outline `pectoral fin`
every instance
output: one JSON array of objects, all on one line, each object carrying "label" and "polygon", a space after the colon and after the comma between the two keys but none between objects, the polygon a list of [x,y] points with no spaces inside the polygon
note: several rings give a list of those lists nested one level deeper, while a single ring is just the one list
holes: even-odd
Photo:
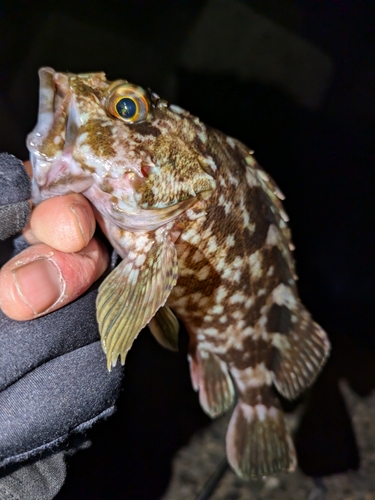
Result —
[{"label": "pectoral fin", "polygon": [[151,332],[157,341],[164,347],[173,351],[178,351],[178,344],[179,324],[177,319],[174,314],[168,306],[164,306],[159,309],[149,323],[148,326]]},{"label": "pectoral fin", "polygon": [[146,244],[142,246],[150,250],[142,250],[138,248],[129,252],[123,260],[104,281],[100,287],[97,302],[97,317],[103,348],[107,356],[108,369],[116,365],[118,356],[122,357],[120,363],[124,364],[127,353],[141,329],[148,323],[158,310],[166,301],[177,281],[178,268],[176,248],[166,233],[153,238],[152,246]]}]

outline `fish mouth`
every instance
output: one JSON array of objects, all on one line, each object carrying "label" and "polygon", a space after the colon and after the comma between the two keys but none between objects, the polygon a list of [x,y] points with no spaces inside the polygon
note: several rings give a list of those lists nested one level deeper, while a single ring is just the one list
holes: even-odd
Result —
[{"label": "fish mouth", "polygon": [[[38,120],[34,129],[27,137],[26,145],[30,153],[30,160],[33,168],[32,199],[34,203],[38,203],[43,199],[48,197],[44,193],[46,185],[50,186],[66,168],[71,159],[67,153],[66,148],[67,125],[68,105],[70,98],[69,80],[67,76],[60,73],[51,68],[40,68],[39,73],[39,99]],[[56,189],[56,194],[61,194],[61,187]]]},{"label": "fish mouth", "polygon": [[[55,195],[65,194],[69,192],[80,192],[88,188],[93,182],[92,178],[82,170],[72,156],[72,152],[79,130],[79,121],[78,114],[73,103],[69,80],[69,74],[59,73],[49,66],[39,69],[39,104],[37,124],[27,138],[26,144],[30,154],[30,160],[33,168],[32,191],[32,201],[36,203]],[[74,173],[74,186],[72,181],[72,177],[69,173]]]},{"label": "fish mouth", "polygon": [[[77,153],[76,143],[80,133],[81,121],[71,86],[71,77],[77,76],[69,73],[60,73],[49,67],[44,67],[39,70],[39,101],[38,118],[36,126],[28,136],[26,141],[33,169],[32,192],[32,202],[37,203],[49,197],[74,192],[81,192],[86,190],[95,182],[91,170]],[[145,176],[137,166],[130,164],[121,166],[122,175],[135,174],[141,182]],[[98,78],[103,77],[105,73],[98,73]],[[108,180],[112,177],[108,175]]]},{"label": "fish mouth", "polygon": [[28,136],[27,141],[27,145],[31,153],[37,155],[42,155],[47,159],[51,159],[55,156],[52,153],[62,148],[57,148],[47,147],[46,140],[53,132],[56,138],[56,121],[62,122],[67,110],[71,94],[68,76],[64,74],[58,73],[53,69],[45,66],[38,71],[40,83],[39,88],[39,101],[38,118],[37,123],[34,129]]}]

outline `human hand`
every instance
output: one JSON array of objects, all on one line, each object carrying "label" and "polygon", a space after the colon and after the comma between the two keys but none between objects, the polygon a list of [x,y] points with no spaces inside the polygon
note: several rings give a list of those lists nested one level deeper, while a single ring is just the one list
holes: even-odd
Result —
[{"label": "human hand", "polygon": [[[32,245],[26,248],[26,243],[21,237],[14,239],[15,247],[23,250],[5,264],[0,272],[0,301],[4,314],[0,309],[0,467],[21,463],[47,452],[55,452],[64,447],[71,437],[86,431],[97,421],[112,414],[120,390],[123,371],[118,365],[108,374],[104,354],[102,350],[95,316],[96,284],[90,286],[105,271],[109,258],[104,246],[93,235],[95,227],[94,215],[87,200],[80,195],[74,194],[42,202],[33,212],[24,237]],[[0,155],[0,211],[8,189],[12,190],[8,176],[3,174],[8,155]],[[22,164],[15,165],[24,175]],[[0,217],[0,226],[7,219]],[[16,178],[13,190],[18,187]]]},{"label": "human hand", "polygon": [[89,202],[79,193],[45,200],[33,210],[29,223],[24,232],[24,238],[32,245],[6,263],[0,271],[0,307],[8,317],[18,320],[28,320],[51,312],[74,300],[90,287],[98,279],[108,266],[108,252],[102,243],[93,236],[95,229],[95,217]]}]

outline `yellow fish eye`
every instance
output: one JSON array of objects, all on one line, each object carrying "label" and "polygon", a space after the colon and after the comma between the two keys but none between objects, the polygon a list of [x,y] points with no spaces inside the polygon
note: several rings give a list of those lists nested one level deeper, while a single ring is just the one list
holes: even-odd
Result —
[{"label": "yellow fish eye", "polygon": [[122,83],[115,82],[108,90],[105,100],[105,106],[108,112],[117,118],[127,123],[137,123],[145,120],[149,114],[150,108],[150,102],[147,94],[142,88],[132,84],[121,82]]}]

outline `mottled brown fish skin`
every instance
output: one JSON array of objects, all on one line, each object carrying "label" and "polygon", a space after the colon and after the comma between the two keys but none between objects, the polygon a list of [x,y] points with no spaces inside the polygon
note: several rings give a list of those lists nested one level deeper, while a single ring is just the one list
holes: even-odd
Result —
[{"label": "mottled brown fish skin", "polygon": [[[272,180],[263,172],[243,145],[217,131],[207,128],[207,141],[209,152],[218,168],[216,176],[217,189],[206,203],[207,217],[188,222],[176,243],[180,273],[177,283],[167,303],[185,324],[190,334],[190,352],[192,376],[201,392],[205,393],[210,390],[203,374],[207,370],[221,378],[221,391],[233,395],[228,369],[235,383],[239,400],[231,422],[227,441],[229,461],[238,474],[244,477],[252,477],[294,468],[296,460],[292,443],[287,431],[273,387],[274,383],[285,397],[293,398],[312,383],[327,355],[328,345],[324,332],[312,320],[299,301],[296,287],[293,261],[289,247],[290,233],[284,220],[286,216],[275,193],[277,189]],[[217,404],[202,405],[210,416],[216,416],[220,411]],[[273,451],[265,441],[274,434]],[[228,396],[222,411],[229,405],[233,396]],[[214,370],[205,364],[216,365]],[[214,393],[207,399],[214,401]],[[285,381],[285,371],[290,373]]]},{"label": "mottled brown fish skin", "polygon": [[[227,433],[227,452],[229,462],[238,475],[246,479],[296,468],[295,452],[276,393],[292,400],[313,383],[328,355],[330,346],[325,333],[312,319],[298,297],[288,219],[280,200],[284,198],[275,183],[257,163],[248,147],[205,125],[182,109],[169,105],[158,97],[126,82],[107,82],[104,73],[72,75],[45,68],[40,71],[41,85],[38,124],[28,139],[34,171],[34,201],[69,192],[82,192],[97,208],[109,239],[123,260],[100,286],[97,304],[97,316],[109,370],[121,358],[122,364],[138,332],[146,325],[162,345],[174,349],[177,343],[178,324],[172,312],[185,324],[190,336],[189,358],[192,382],[204,411],[214,418],[235,405]],[[127,123],[115,116],[108,103],[119,87],[140,95],[139,106],[148,101],[149,107],[139,121]]]}]

